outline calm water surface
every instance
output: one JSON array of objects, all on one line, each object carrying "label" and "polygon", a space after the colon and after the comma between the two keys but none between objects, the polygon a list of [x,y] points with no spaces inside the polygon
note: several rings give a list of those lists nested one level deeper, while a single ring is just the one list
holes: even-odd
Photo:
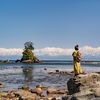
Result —
[{"label": "calm water surface", "polygon": [[[5,86],[6,86],[8,87],[2,89],[5,90],[12,88],[15,89],[24,85],[27,85],[31,87],[35,87],[37,84],[41,84],[45,86],[50,86],[61,87],[65,86],[67,82],[70,77],[71,76],[61,75],[49,75],[48,72],[57,70],[68,71],[72,71],[73,69],[73,65],[69,62],[65,63],[67,62],[50,62],[52,63],[40,64],[25,64],[21,63],[11,64],[0,64],[0,81],[2,81],[3,82]],[[83,70],[90,72],[91,71],[100,71],[100,64],[83,64],[82,66]],[[48,70],[43,70],[46,68]]]}]

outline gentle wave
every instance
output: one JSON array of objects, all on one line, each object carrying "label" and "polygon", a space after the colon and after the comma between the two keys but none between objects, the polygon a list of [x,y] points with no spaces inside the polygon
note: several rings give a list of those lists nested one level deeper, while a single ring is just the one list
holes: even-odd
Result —
[{"label": "gentle wave", "polygon": [[[63,66],[64,67],[60,66],[62,67],[57,67],[51,68],[53,67],[49,68],[51,67],[38,68],[32,69],[34,73],[41,72],[53,72],[57,70],[62,71],[66,71],[70,72],[73,71],[73,67],[69,67]],[[5,68],[7,69],[2,69],[0,70],[0,74],[16,74],[23,73],[23,69],[21,68]],[[96,72],[100,71],[100,67],[86,67],[82,66],[83,71],[88,72]],[[27,68],[26,69],[27,71]],[[45,69],[47,70],[44,70]]]},{"label": "gentle wave", "polygon": [[2,69],[4,70],[0,70],[0,74],[15,74],[22,73],[22,69]]}]

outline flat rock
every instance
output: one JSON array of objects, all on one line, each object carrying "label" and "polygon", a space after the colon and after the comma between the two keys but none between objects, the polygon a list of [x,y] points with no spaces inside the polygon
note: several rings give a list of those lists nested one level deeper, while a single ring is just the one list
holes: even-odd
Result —
[{"label": "flat rock", "polygon": [[13,94],[15,94],[15,96],[22,98],[22,100],[26,99],[25,100],[27,99],[28,100],[35,100],[37,95],[28,91],[23,90],[19,90]]}]

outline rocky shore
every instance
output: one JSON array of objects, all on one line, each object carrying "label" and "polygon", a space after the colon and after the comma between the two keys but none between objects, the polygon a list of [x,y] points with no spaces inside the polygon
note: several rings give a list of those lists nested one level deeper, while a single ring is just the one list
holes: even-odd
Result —
[{"label": "rocky shore", "polygon": [[[100,72],[91,73],[81,74],[77,76],[75,76],[74,78],[73,73],[65,72],[56,70],[55,72],[50,72],[47,74],[54,74],[52,75],[57,74],[70,75],[72,76],[68,81],[66,84],[65,82],[66,86],[65,88],[57,88],[50,86],[51,87],[46,87],[41,85],[37,85],[35,88],[31,88],[27,86],[22,86],[24,87],[19,88],[16,90],[4,91],[0,91],[0,100],[100,100]],[[0,82],[0,88],[4,87],[2,82]]]},{"label": "rocky shore", "polygon": [[68,91],[65,89],[59,89],[51,87],[46,87],[39,85],[38,85],[34,88],[33,89],[26,86],[24,86],[20,88],[19,88],[16,90],[4,91],[0,91],[0,100],[61,100],[61,96],[67,95],[66,94]]},{"label": "rocky shore", "polygon": [[100,100],[100,73],[98,72],[94,73],[91,73],[83,75],[79,75],[75,77],[69,79],[68,83],[67,81],[68,93],[70,95],[65,97],[68,98],[68,100],[73,100],[74,97],[75,99],[76,100]]}]

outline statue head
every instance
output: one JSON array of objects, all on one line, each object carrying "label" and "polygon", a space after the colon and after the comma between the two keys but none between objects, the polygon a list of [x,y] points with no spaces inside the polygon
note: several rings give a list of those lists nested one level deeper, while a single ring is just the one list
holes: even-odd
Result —
[{"label": "statue head", "polygon": [[77,45],[73,48],[75,48],[75,50],[79,50],[79,45]]}]

